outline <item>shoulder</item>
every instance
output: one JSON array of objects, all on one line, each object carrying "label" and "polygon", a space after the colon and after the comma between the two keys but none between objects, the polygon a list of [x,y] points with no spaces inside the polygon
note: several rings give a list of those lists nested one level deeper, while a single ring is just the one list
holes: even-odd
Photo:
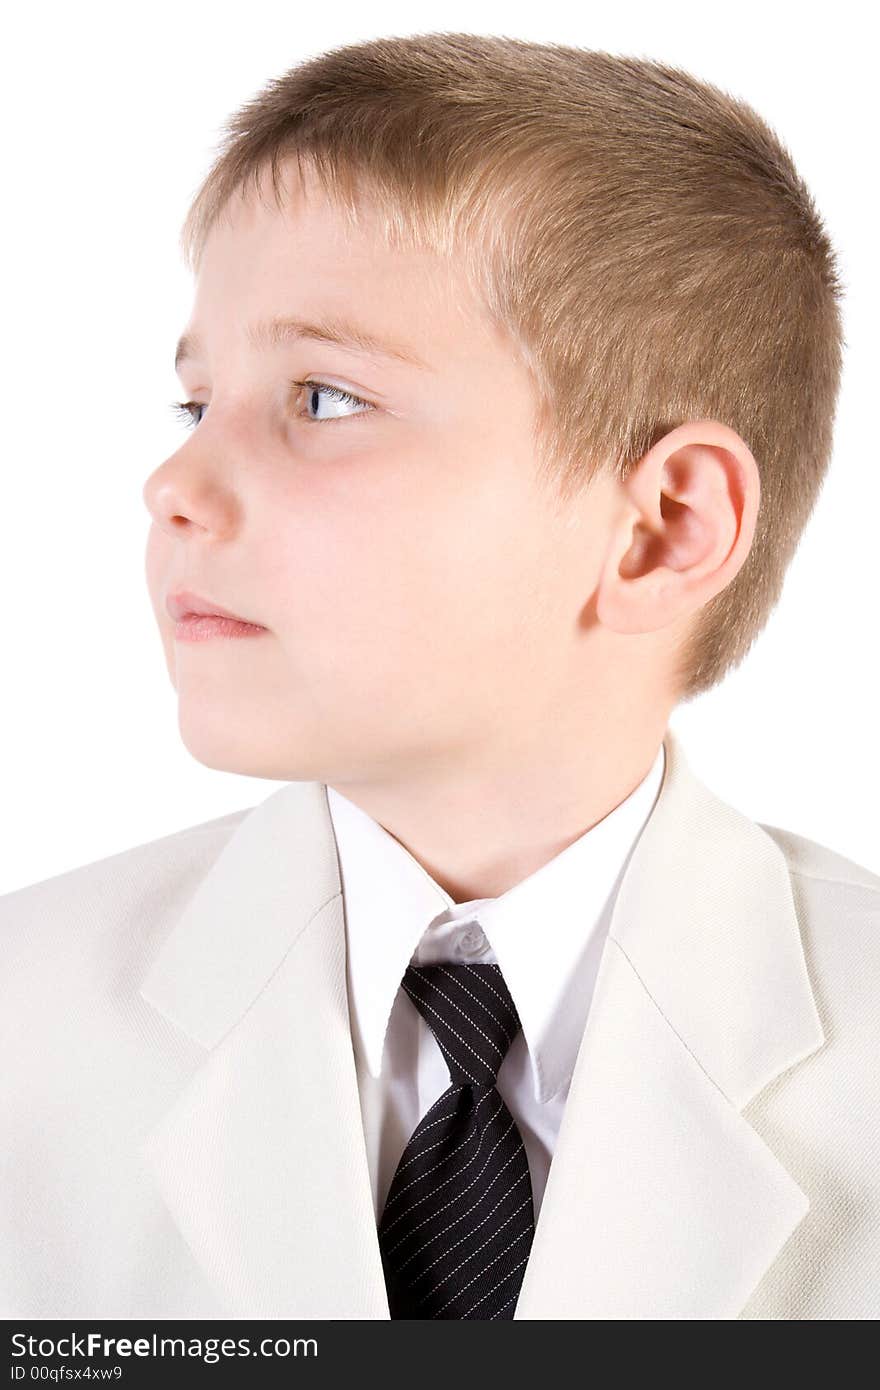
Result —
[{"label": "shoulder", "polygon": [[809,1198],[809,1210],[739,1316],[747,1318],[855,1318],[877,1316],[876,1273],[880,1234],[880,1089],[878,1005],[880,994],[880,876],[852,859],[809,838],[778,827],[762,825],[784,855],[803,946],[803,961],[824,1038],[759,1090],[742,1113]]},{"label": "shoulder", "polygon": [[783,853],[789,873],[793,903],[799,923],[806,962],[826,1031],[835,1039],[838,1058],[841,1045],[849,1035],[856,1048],[855,1065],[865,1031],[877,1033],[877,1001],[880,990],[880,875],[823,844],[779,827],[762,825]]},{"label": "shoulder", "polygon": [[836,959],[845,967],[864,968],[876,987],[880,982],[880,875],[833,849],[789,830],[764,824],[759,827],[770,836],[783,854],[789,873],[794,901],[807,945],[813,948],[817,961]]},{"label": "shoulder", "polygon": [[769,834],[784,854],[790,871],[801,879],[827,885],[829,889],[837,888],[844,891],[848,888],[865,890],[868,895],[880,895],[880,875],[828,847],[789,830],[761,823],[760,828]]},{"label": "shoulder", "polygon": [[162,921],[173,917],[203,877],[241,820],[254,808],[248,807],[171,833],[0,895],[0,957],[8,967],[13,961],[63,960],[67,950],[79,952],[90,939],[105,942],[115,926],[136,937],[162,930]]},{"label": "shoulder", "polygon": [[[31,1118],[43,1107],[61,1125],[66,1114],[72,1137],[81,1134],[81,1107],[89,1108],[96,1136],[105,1134],[105,1101],[111,1094],[118,1125],[109,1148],[119,1145],[127,1096],[141,1097],[145,1086],[161,1089],[187,1052],[176,1040],[170,1050],[157,1047],[156,1020],[138,992],[144,973],[222,849],[250,807],[157,838],[0,896],[0,978],[4,980],[3,1008],[0,1012],[0,1047],[16,1064],[0,1071],[0,1110],[16,1118],[10,1129],[29,1137]],[[40,1154],[47,1183],[54,1163],[35,1140],[27,1139],[32,1154]]]}]

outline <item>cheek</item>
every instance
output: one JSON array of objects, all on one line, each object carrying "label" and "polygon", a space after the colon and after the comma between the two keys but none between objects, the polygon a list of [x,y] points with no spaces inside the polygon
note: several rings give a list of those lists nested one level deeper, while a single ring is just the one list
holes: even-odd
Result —
[{"label": "cheek", "polygon": [[267,593],[284,594],[282,622],[294,652],[297,634],[310,634],[310,652],[324,655],[332,666],[345,666],[369,656],[371,666],[401,662],[409,651],[446,659],[469,648],[502,647],[521,630],[524,600],[535,577],[535,506],[510,481],[516,459],[489,469],[485,457],[446,440],[443,451],[355,459],[350,466],[329,468],[290,509],[292,520],[273,556],[264,569]]},{"label": "cheek", "polygon": [[287,593],[297,596],[289,611],[291,640],[298,626],[311,633],[310,649],[336,670],[357,671],[360,679],[393,677],[400,672],[426,668],[459,672],[471,653],[480,660],[488,645],[498,648],[506,644],[510,613],[521,612],[521,604],[509,601],[518,584],[519,565],[507,544],[486,533],[486,527],[459,522],[445,526],[426,509],[403,524],[373,523],[342,527],[329,536],[313,537],[298,556],[284,583]]},{"label": "cheek", "polygon": [[392,516],[387,509],[380,511],[374,503],[359,509],[355,506],[298,529],[297,543],[286,548],[274,578],[268,577],[273,590],[287,596],[280,606],[279,626],[289,662],[318,684],[339,680],[346,691],[356,687],[371,698],[386,697],[406,677],[434,658],[447,660],[455,648],[463,605],[457,593],[465,567],[460,556],[461,538],[455,533],[445,539],[424,515]]},{"label": "cheek", "polygon": [[359,524],[349,516],[341,526],[304,535],[296,553],[288,556],[282,587],[292,600],[287,611],[311,626],[349,640],[370,639],[384,631],[387,635],[406,627],[414,614],[421,614],[441,590],[446,566],[437,564],[429,546],[422,544],[409,528],[395,526],[388,528],[366,522]]}]

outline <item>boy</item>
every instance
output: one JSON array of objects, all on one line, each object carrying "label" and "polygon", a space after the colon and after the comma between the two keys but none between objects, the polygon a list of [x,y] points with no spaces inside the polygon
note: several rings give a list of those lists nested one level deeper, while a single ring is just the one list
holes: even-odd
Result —
[{"label": "boy", "polygon": [[880,1094],[875,1069],[880,878],[819,844],[749,820],[697,781],[668,722],[673,707],[712,686],[743,657],[771,611],[829,460],[843,341],[832,247],[785,149],[752,109],[661,63],[504,38],[442,34],[373,41],[327,53],[286,73],[237,114],[184,227],[196,299],[177,357],[192,432],[146,481],[148,582],[188,750],[205,765],[286,782],[262,803],[4,896],[6,1048],[2,1300],[6,1317],[599,1319],[870,1318],[880,1314]]}]

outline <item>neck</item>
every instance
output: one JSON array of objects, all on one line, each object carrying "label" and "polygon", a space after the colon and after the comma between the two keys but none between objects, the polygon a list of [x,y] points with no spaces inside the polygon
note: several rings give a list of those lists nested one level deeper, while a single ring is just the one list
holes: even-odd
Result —
[{"label": "neck", "polygon": [[395,837],[456,903],[500,896],[547,863],[621,804],[647,775],[661,746],[669,711],[654,711],[651,721],[615,731],[607,719],[591,728],[578,723],[576,739],[568,740],[558,728],[550,744],[546,727],[514,744],[508,730],[503,747],[482,746],[457,765],[394,784],[333,782],[334,789],[363,810]]}]

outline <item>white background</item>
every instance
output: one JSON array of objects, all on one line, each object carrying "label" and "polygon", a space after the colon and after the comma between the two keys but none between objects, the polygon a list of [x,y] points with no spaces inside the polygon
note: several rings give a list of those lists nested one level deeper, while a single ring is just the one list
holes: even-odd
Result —
[{"label": "white background", "polygon": [[176,703],[147,595],[143,558],[149,519],[140,494],[147,475],[180,444],[182,430],[167,406],[180,393],[170,360],[188,315],[192,289],[178,252],[178,229],[228,114],[276,75],[326,47],[370,37],[437,30],[497,33],[569,43],[674,63],[750,102],[779,133],[810,187],[838,251],[845,288],[846,363],[831,471],[771,622],[738,673],[672,716],[693,768],[714,791],[757,820],[795,830],[880,872],[877,568],[880,473],[877,446],[876,72],[866,7],[739,4],[726,10],[704,4],[525,5],[489,2],[307,6],[256,0],[230,5],[190,1],[138,7],[92,3],[19,6],[6,22],[1,71],[4,198],[2,591],[3,597],[2,892],[21,886],[264,799],[280,784],[207,769],[192,758],[178,736]]}]

